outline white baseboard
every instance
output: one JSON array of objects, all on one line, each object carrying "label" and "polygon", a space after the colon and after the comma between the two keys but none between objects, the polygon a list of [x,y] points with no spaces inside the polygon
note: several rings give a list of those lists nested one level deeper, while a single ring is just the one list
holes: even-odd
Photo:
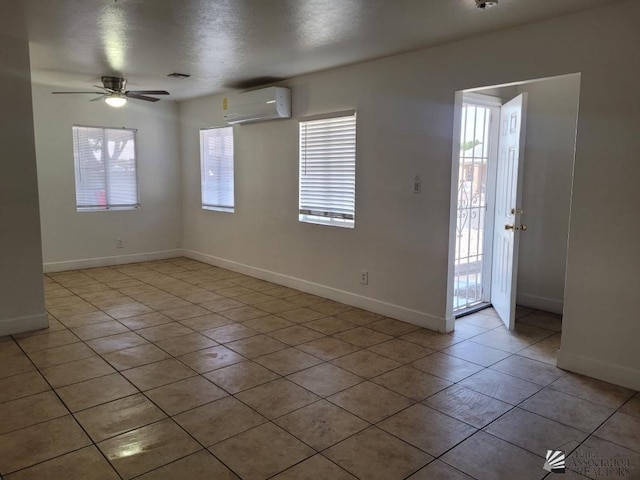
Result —
[{"label": "white baseboard", "polygon": [[516,302],[518,305],[544,311],[558,314],[562,314],[564,305],[563,300],[554,299],[525,293],[517,293],[516,298]]},{"label": "white baseboard", "polygon": [[183,249],[169,250],[145,253],[104,257],[56,262],[43,263],[44,273],[49,273],[89,268],[118,265],[148,261],[161,260],[183,256]]},{"label": "white baseboard", "polygon": [[446,328],[445,319],[422,312],[357,294],[271,271],[190,250],[183,251],[185,257],[275,283],[329,299],[417,325],[428,329],[445,332]]},{"label": "white baseboard", "polygon": [[623,366],[613,364],[596,359],[568,352],[561,349],[558,353],[557,366],[560,368],[622,386],[635,390],[640,390],[640,370]]},{"label": "white baseboard", "polygon": [[40,314],[0,320],[0,337],[8,335],[12,335],[31,331],[46,328],[48,327],[48,317],[45,311]]}]

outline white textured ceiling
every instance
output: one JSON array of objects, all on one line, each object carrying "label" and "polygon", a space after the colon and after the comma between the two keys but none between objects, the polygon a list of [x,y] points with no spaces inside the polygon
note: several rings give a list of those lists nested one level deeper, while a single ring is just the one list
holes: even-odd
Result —
[{"label": "white textured ceiling", "polygon": [[[474,0],[11,0],[0,0],[0,34],[29,40],[31,46],[32,80],[56,89],[86,90],[103,75],[127,76],[129,89],[165,89],[171,92],[171,99],[185,99],[253,85],[438,44],[474,35],[613,3],[620,0],[500,0],[500,7],[484,10],[475,8]],[[179,80],[166,77],[171,71],[193,75],[189,79]]]}]

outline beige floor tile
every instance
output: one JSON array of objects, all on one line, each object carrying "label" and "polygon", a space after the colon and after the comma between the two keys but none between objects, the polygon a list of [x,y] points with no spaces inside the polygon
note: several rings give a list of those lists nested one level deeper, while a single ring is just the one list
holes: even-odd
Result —
[{"label": "beige floor tile", "polygon": [[336,393],[364,381],[364,379],[333,365],[327,363],[323,363],[290,375],[286,378],[320,396],[325,397]]},{"label": "beige floor tile", "polygon": [[477,428],[482,428],[511,409],[511,405],[491,397],[457,385],[453,386],[426,399],[422,403],[441,412],[471,425]]},{"label": "beige floor tile", "polygon": [[56,389],[56,392],[67,406],[71,412],[75,412],[114,400],[138,393],[138,389],[134,387],[131,383],[118,373],[103,376],[82,382]]},{"label": "beige floor tile", "polygon": [[80,340],[71,331],[60,331],[58,332],[48,333],[21,339],[18,340],[18,343],[23,350],[28,354],[47,349],[78,342]]},{"label": "beige floor tile", "polygon": [[[4,355],[0,360],[0,378],[5,378],[24,373],[35,371],[35,368],[27,356],[21,352]],[[16,345],[11,342],[10,344]],[[10,342],[4,342],[8,344]]]},{"label": "beige floor tile", "polygon": [[334,337],[363,348],[369,347],[392,339],[394,337],[365,327],[356,327],[356,328],[335,334]]},{"label": "beige floor tile", "polygon": [[263,293],[273,296],[277,298],[285,299],[292,296],[303,293],[297,290],[279,285],[274,284],[268,288],[263,289],[262,292]]},{"label": "beige floor tile", "polygon": [[168,353],[174,356],[178,356],[212,347],[218,345],[216,342],[205,336],[199,333],[192,333],[159,341],[154,343],[159,347]]},{"label": "beige floor tile", "polygon": [[80,382],[112,373],[116,372],[109,364],[99,357],[90,357],[85,359],[75,361],[43,369],[41,372],[48,382],[55,388]]},{"label": "beige floor tile", "polygon": [[368,325],[384,318],[383,316],[375,313],[363,310],[357,309],[352,309],[345,312],[339,314],[333,315],[339,318],[346,320],[357,325],[362,326]]},{"label": "beige floor tile", "polygon": [[217,300],[224,298],[224,296],[208,291],[204,291],[196,293],[190,294],[185,296],[184,299],[195,304],[201,304]]},{"label": "beige floor tile", "polygon": [[253,408],[261,414],[270,419],[274,419],[311,403],[319,399],[319,397],[288,380],[284,379],[279,379],[239,393],[235,395],[238,399]]},{"label": "beige floor tile", "polygon": [[82,340],[85,341],[107,336],[131,331],[125,326],[116,320],[72,328],[71,331]]},{"label": "beige floor tile", "polygon": [[305,327],[315,330],[326,335],[331,335],[353,329],[356,325],[345,320],[334,317],[326,317],[305,323]]},{"label": "beige floor tile", "polygon": [[587,437],[586,433],[580,431],[518,408],[515,408],[485,428],[486,432],[527,450],[539,456],[544,456],[547,449],[555,449],[564,450],[567,454],[576,448]]},{"label": "beige floor tile", "polygon": [[177,321],[185,320],[203,315],[210,313],[209,311],[204,308],[200,306],[191,304],[192,305],[165,310],[161,310],[163,314]]},{"label": "beige floor tile", "polygon": [[181,478],[188,480],[239,480],[239,478],[218,460],[209,451],[203,450],[159,468],[139,477],[139,480],[173,480]]},{"label": "beige floor tile", "polygon": [[142,474],[195,452],[201,448],[198,443],[189,436],[171,420],[167,419],[132,431],[104,441],[97,444],[99,448],[122,477],[126,479]]},{"label": "beige floor tile", "polygon": [[435,480],[433,479],[442,480],[473,480],[472,478],[458,470],[438,460],[435,460],[426,466],[407,479],[408,480]]},{"label": "beige floor tile", "polygon": [[223,288],[216,290],[216,293],[222,296],[231,298],[238,297],[244,295],[255,293],[253,290],[243,287],[235,285],[235,286]]},{"label": "beige floor tile", "polygon": [[315,455],[273,477],[273,480],[356,480],[356,478],[321,455]]},{"label": "beige floor tile", "polygon": [[333,316],[354,309],[351,306],[330,300],[324,300],[324,301],[310,306],[309,308],[320,313]]},{"label": "beige floor tile", "polygon": [[192,303],[185,300],[172,295],[165,294],[153,299],[145,299],[144,302],[146,304],[150,307],[156,310],[164,312],[164,311],[178,309],[188,307],[192,305]]},{"label": "beige floor tile", "polygon": [[275,423],[319,452],[368,427],[368,423],[325,400],[322,400],[311,404],[277,419]]},{"label": "beige floor tile", "polygon": [[280,299],[273,299],[266,301],[254,304],[255,307],[259,309],[272,314],[276,314],[295,309],[299,308],[299,305]]},{"label": "beige floor tile", "polygon": [[76,419],[82,426],[95,443],[121,434],[134,429],[162,420],[166,415],[141,393],[127,397],[104,404],[79,412],[74,415]]},{"label": "beige floor tile", "polygon": [[375,480],[399,480],[405,478],[419,469],[432,460],[431,456],[375,427],[371,427],[324,451],[324,455],[360,479]]},{"label": "beige floor tile", "polygon": [[554,366],[541,362],[516,355],[513,355],[491,366],[491,369],[543,386],[548,385],[564,375],[564,371]]},{"label": "beige floor tile", "polygon": [[592,432],[614,412],[614,410],[549,388],[546,388],[533,396],[520,405],[521,408],[566,425],[583,431],[588,433]]},{"label": "beige floor tile", "polygon": [[227,325],[233,323],[231,320],[216,313],[209,313],[207,314],[179,321],[181,324],[195,331],[199,332],[221,326]]},{"label": "beige floor tile", "polygon": [[0,379],[0,403],[6,402],[35,394],[47,391],[51,389],[49,385],[37,371],[33,371]]},{"label": "beige floor tile", "polygon": [[461,341],[460,339],[448,334],[441,333],[425,329],[420,329],[399,337],[400,339],[411,342],[432,350],[441,350]]},{"label": "beige floor tile", "polygon": [[173,320],[159,312],[155,312],[122,319],[119,322],[132,330],[139,330],[144,328],[148,328],[173,322]]},{"label": "beige floor tile", "polygon": [[201,305],[208,310],[217,313],[222,313],[222,312],[236,308],[242,307],[244,304],[233,299],[229,298],[224,298],[224,299],[207,302]]},{"label": "beige floor tile", "polygon": [[264,423],[268,420],[233,397],[226,397],[177,415],[173,419],[202,444],[206,446],[211,446]]},{"label": "beige floor tile", "polygon": [[148,343],[144,338],[133,332],[128,332],[95,339],[87,341],[86,344],[99,354],[103,355],[112,352],[146,344]]},{"label": "beige floor tile", "polygon": [[493,397],[513,405],[517,405],[543,388],[542,386],[489,369],[485,369],[459,382],[459,385]]},{"label": "beige floor tile", "polygon": [[320,359],[294,348],[288,348],[273,353],[257,357],[252,360],[281,375],[285,376],[318,364],[322,362]]},{"label": "beige floor tile", "polygon": [[162,340],[168,339],[181,336],[195,332],[192,330],[176,322],[169,323],[139,330],[135,332],[151,342],[158,342]]},{"label": "beige floor tile", "polygon": [[197,375],[194,371],[179,361],[174,359],[168,359],[146,365],[123,371],[122,374],[132,383],[141,390],[147,390]]},{"label": "beige floor tile", "polygon": [[438,352],[430,355],[416,361],[411,364],[414,367],[431,374],[448,380],[453,382],[457,382],[482,370],[483,367],[474,363],[463,360],[456,357]]},{"label": "beige floor tile", "polygon": [[129,304],[123,305],[106,309],[105,312],[117,320],[141,315],[154,312],[153,310],[147,306],[137,302]]},{"label": "beige floor tile", "polygon": [[62,417],[9,433],[0,436],[0,471],[4,475],[36,464],[87,446],[92,443],[70,414]]},{"label": "beige floor tile", "polygon": [[39,368],[44,368],[90,357],[96,356],[96,353],[90,348],[83,343],[79,342],[43,350],[41,350],[28,354],[33,363]]},{"label": "beige floor tile", "polygon": [[619,411],[635,417],[640,417],[640,393],[636,393],[633,398],[632,398],[621,407]]},{"label": "beige floor tile", "polygon": [[309,322],[325,317],[326,315],[310,309],[305,307],[290,310],[280,313],[279,316],[297,324]]},{"label": "beige floor tile", "polygon": [[288,347],[287,345],[266,335],[260,334],[225,344],[226,347],[248,358],[252,358],[282,350]]},{"label": "beige floor tile", "polygon": [[521,323],[549,330],[556,332],[560,332],[562,328],[562,320],[558,318],[544,314],[541,312],[535,312],[517,320]]},{"label": "beige floor tile", "polygon": [[0,404],[0,435],[43,422],[67,415],[69,413],[67,409],[54,393],[50,391],[44,392]]},{"label": "beige floor tile", "polygon": [[30,480],[34,479],[45,480],[70,479],[95,480],[119,480],[120,478],[98,450],[95,446],[89,446],[28,468],[17,472],[6,477],[7,480]]},{"label": "beige floor tile", "polygon": [[439,456],[477,431],[477,429],[469,425],[421,404],[416,404],[394,415],[379,423],[378,427],[435,457]]},{"label": "beige floor tile", "polygon": [[237,473],[244,480],[262,480],[270,477],[314,454],[313,450],[283,430],[271,423],[266,423],[218,444],[210,448],[211,452]]},{"label": "beige floor tile", "polygon": [[616,412],[613,416],[606,421],[595,433],[594,435],[600,438],[640,453],[640,418],[636,417],[620,412]]},{"label": "beige floor tile", "polygon": [[633,396],[635,392],[626,388],[595,379],[572,373],[568,374],[554,382],[550,386],[550,388],[556,390],[564,392],[606,407],[616,409],[620,407],[629,399]]},{"label": "beige floor tile", "polygon": [[101,311],[94,311],[87,313],[83,313],[76,315],[68,316],[64,318],[57,319],[67,327],[70,328],[96,324],[113,321],[113,318]]},{"label": "beige floor tile", "polygon": [[422,327],[413,324],[390,318],[384,318],[368,325],[368,328],[393,336],[401,336],[420,329]]},{"label": "beige floor tile", "polygon": [[283,328],[289,327],[295,324],[275,315],[270,315],[268,316],[261,317],[243,322],[243,325],[262,333],[266,333]]},{"label": "beige floor tile", "polygon": [[235,394],[253,387],[278,379],[279,375],[251,361],[246,361],[215,370],[203,375],[207,378],[231,394]]},{"label": "beige floor tile", "polygon": [[235,308],[218,313],[236,322],[242,322],[256,318],[269,315],[269,313],[261,310],[257,308],[249,306],[244,306]]},{"label": "beige floor tile", "polygon": [[220,368],[240,362],[246,361],[246,358],[223,346],[217,346],[181,356],[178,359],[199,373],[205,373]]},{"label": "beige floor tile", "polygon": [[560,334],[556,334],[518,352],[518,355],[550,364],[555,366],[557,362],[557,356],[560,345]]},{"label": "beige floor tile", "polygon": [[516,353],[537,342],[532,340],[515,336],[509,335],[499,329],[494,329],[475,336],[469,340],[475,343],[510,353]]},{"label": "beige floor tile", "polygon": [[413,402],[406,398],[378,385],[368,382],[364,382],[327,398],[331,402],[371,423],[376,423],[390,416],[411,405]]},{"label": "beige floor tile", "polygon": [[203,331],[202,333],[220,343],[227,343],[250,337],[258,334],[258,332],[241,324],[234,323],[231,324]]},{"label": "beige floor tile", "polygon": [[317,357],[327,361],[335,359],[350,354],[360,349],[357,347],[344,341],[331,337],[325,337],[297,346],[298,349]]},{"label": "beige floor tile", "polygon": [[339,367],[349,371],[363,378],[371,378],[401,366],[398,362],[366,350],[362,350],[336,359],[330,362]]},{"label": "beige floor tile", "polygon": [[512,480],[516,478],[520,480],[534,480],[541,479],[548,473],[540,467],[544,459],[484,432],[479,432],[474,435],[444,455],[441,460],[478,479]]},{"label": "beige floor tile", "polygon": [[405,396],[415,401],[420,401],[450,386],[451,382],[429,374],[409,366],[404,366],[374,378],[370,380],[375,383],[383,386],[395,392]]},{"label": "beige floor tile", "polygon": [[103,358],[109,362],[114,368],[120,371],[152,363],[169,358],[168,354],[151,343],[139,346],[116,351],[109,353],[103,355]]},{"label": "beige floor tile", "polygon": [[386,342],[378,344],[368,348],[368,350],[380,355],[390,358],[402,364],[404,364],[415,361],[433,353],[433,351],[413,343],[398,339],[393,339]]},{"label": "beige floor tile", "polygon": [[60,321],[68,317],[78,315],[83,313],[96,312],[98,309],[92,305],[86,302],[81,302],[77,304],[55,307],[48,307],[47,311]]},{"label": "beige floor tile", "polygon": [[[265,302],[276,301],[274,297],[257,292],[250,291],[252,292],[243,295],[232,297],[236,300],[248,305],[256,306],[256,308],[260,308],[256,305],[260,304],[264,304]],[[268,313],[274,313],[273,311]]]},{"label": "beige floor tile", "polygon": [[301,325],[295,325],[290,327],[270,332],[269,335],[274,338],[290,346],[294,346],[324,337],[325,335],[316,331]]},{"label": "beige floor tile", "polygon": [[456,319],[456,323],[455,328],[457,329],[458,325],[467,324],[476,326],[488,329],[491,329],[503,325],[502,321],[499,317],[485,313],[485,311],[481,311],[476,313],[462,317],[463,318]]},{"label": "beige floor tile", "polygon": [[154,389],[144,392],[148,397],[168,414],[172,416],[185,411],[225,397],[227,393],[203,377],[197,376],[176,382]]},{"label": "beige floor tile", "polygon": [[322,303],[326,300],[324,298],[314,295],[306,293],[302,293],[300,294],[287,297],[287,301],[288,301],[302,307],[307,307],[321,303]]},{"label": "beige floor tile", "polygon": [[510,354],[504,351],[475,343],[469,340],[466,340],[443,350],[444,353],[481,365],[487,367],[508,357]]},{"label": "beige floor tile", "polygon": [[[595,480],[609,480],[613,478],[628,478],[635,479],[640,478],[640,453],[628,449],[597,437],[591,436],[577,449],[570,455],[566,458],[566,468]],[[606,467],[612,465],[620,467],[619,469],[610,469]]]}]

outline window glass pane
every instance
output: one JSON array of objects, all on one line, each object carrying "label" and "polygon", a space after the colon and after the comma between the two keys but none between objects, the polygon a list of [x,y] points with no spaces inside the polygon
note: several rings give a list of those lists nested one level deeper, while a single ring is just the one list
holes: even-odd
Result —
[{"label": "window glass pane", "polygon": [[353,228],[355,219],[355,169],[356,147],[356,115],[345,116],[300,122],[300,164],[299,221],[326,224]]},{"label": "window glass pane", "polygon": [[234,212],[234,161],[233,128],[229,127],[201,130],[200,134],[201,146],[201,178],[202,204],[203,208],[230,212]]},{"label": "window glass pane", "polygon": [[139,206],[138,200],[136,162],[135,131],[126,129],[112,129],[96,127],[85,127],[73,126],[74,160],[76,179],[76,205],[78,210],[104,210],[114,208],[135,208]]}]

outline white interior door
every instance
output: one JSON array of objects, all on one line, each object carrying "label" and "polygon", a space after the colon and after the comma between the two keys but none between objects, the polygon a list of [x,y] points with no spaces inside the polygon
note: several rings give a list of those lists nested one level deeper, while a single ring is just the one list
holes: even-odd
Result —
[{"label": "white interior door", "polygon": [[522,94],[501,106],[499,144],[497,168],[496,194],[491,285],[491,303],[507,327],[512,330],[515,328],[515,307],[519,238],[520,234],[526,227],[521,224],[522,210],[520,204],[521,196],[525,126],[526,94]]}]

